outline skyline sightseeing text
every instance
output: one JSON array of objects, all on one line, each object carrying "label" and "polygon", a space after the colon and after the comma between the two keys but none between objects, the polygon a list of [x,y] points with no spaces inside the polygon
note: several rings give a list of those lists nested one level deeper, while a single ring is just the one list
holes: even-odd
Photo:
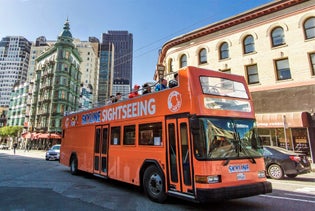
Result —
[{"label": "skyline sightseeing text", "polygon": [[89,113],[85,114],[82,115],[81,123],[83,125],[109,121],[125,119],[138,117],[143,116],[151,115],[155,114],[156,110],[155,100],[156,99],[152,98],[151,99],[142,101],[135,102],[123,105],[121,105]]}]

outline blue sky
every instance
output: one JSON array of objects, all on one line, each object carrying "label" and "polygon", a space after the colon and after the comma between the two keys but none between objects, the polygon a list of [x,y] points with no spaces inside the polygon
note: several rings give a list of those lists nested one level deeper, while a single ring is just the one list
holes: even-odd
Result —
[{"label": "blue sky", "polygon": [[102,33],[112,30],[126,30],[133,34],[134,53],[133,58],[133,84],[142,84],[148,81],[152,81],[154,72],[158,57],[158,51],[163,45],[166,42],[173,38],[209,24],[213,23],[238,14],[262,5],[266,3],[272,2],[272,0],[229,0],[225,1],[221,0],[0,0],[0,38],[7,36],[23,36],[30,41],[34,41],[38,36],[44,36],[49,40],[56,40],[62,29],[64,23],[68,16],[70,23],[70,30],[74,38],[78,38],[83,41],[87,41],[89,36],[93,36],[101,39]]}]

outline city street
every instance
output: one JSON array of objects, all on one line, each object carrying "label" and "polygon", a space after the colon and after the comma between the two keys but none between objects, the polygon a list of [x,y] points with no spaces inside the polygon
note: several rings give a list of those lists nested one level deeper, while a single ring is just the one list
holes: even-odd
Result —
[{"label": "city street", "polygon": [[155,203],[149,200],[141,190],[130,185],[109,180],[106,180],[86,174],[82,174],[79,176],[72,176],[67,167],[60,165],[58,161],[47,161],[44,159],[45,151],[37,151],[25,152],[19,149],[14,156],[13,150],[0,150],[0,211],[15,210],[106,210],[195,210],[283,210],[301,210],[305,211],[310,210],[314,210],[315,202],[315,172],[308,174],[299,176],[293,179],[286,178],[282,180],[270,180],[273,185],[273,193],[266,195],[261,195],[253,197],[206,204],[197,204],[173,198],[168,199],[166,203],[162,204]]}]

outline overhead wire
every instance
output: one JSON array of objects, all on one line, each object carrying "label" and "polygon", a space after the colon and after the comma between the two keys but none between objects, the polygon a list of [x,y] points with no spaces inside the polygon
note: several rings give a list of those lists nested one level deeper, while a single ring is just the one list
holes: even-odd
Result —
[{"label": "overhead wire", "polygon": [[[215,15],[214,13],[213,15],[203,18],[193,23],[173,32],[163,37],[152,42],[141,47],[140,47],[133,52],[125,54],[117,58],[114,58],[114,67],[121,65],[125,63],[130,62],[138,58],[148,54],[155,50],[158,54],[158,50],[163,46],[153,47],[137,55],[135,55],[135,53],[141,51],[139,50],[145,49],[156,44],[160,44],[164,39],[164,42],[175,37],[195,29],[198,29],[196,28],[192,28],[198,26],[202,27],[201,23],[207,22],[216,16]],[[227,8],[235,8],[236,6],[243,5],[250,0],[242,0],[237,3],[231,4],[232,3],[227,4]],[[126,60],[122,61],[124,57],[128,57],[131,55],[135,56],[132,59],[132,57]],[[116,61],[120,61],[120,63],[116,63]],[[206,25],[210,24],[212,23],[208,23]]]}]

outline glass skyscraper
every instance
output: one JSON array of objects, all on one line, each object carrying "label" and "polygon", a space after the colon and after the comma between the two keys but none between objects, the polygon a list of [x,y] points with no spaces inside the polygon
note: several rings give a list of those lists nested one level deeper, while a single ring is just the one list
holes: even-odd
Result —
[{"label": "glass skyscraper", "polygon": [[128,93],[131,90],[121,89],[122,87],[126,87],[126,85],[131,89],[132,81],[132,72],[133,50],[133,35],[127,31],[108,31],[107,33],[103,33],[102,37],[102,41],[100,51],[100,62],[99,85],[98,102],[100,103],[104,102],[108,99],[110,95],[113,95],[117,92],[122,92],[123,95]]}]

